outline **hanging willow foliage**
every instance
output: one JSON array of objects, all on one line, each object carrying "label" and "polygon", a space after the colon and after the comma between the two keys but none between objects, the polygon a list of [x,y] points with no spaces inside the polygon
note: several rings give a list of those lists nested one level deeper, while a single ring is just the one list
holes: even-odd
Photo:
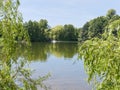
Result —
[{"label": "hanging willow foliage", "polygon": [[48,75],[47,75],[36,80],[33,80],[31,77],[32,74],[30,69],[29,68],[25,68],[27,61],[23,58],[16,57],[16,52],[20,52],[18,51],[18,47],[19,47],[21,42],[24,42],[25,46],[29,46],[30,45],[28,33],[24,30],[23,26],[21,13],[18,10],[18,8],[20,4],[19,0],[0,0],[0,35],[1,33],[0,42],[0,90],[37,90],[37,85],[40,85],[42,88],[47,89],[45,85],[42,82],[50,76]]},{"label": "hanging willow foliage", "polygon": [[96,38],[94,38],[90,40],[85,41],[80,47],[79,50],[79,58],[83,59],[84,60],[84,64],[86,71],[87,72],[89,76],[88,78],[88,82],[89,82],[94,78],[95,78],[97,83],[96,82],[95,89],[98,90],[120,90],[120,20],[117,20],[111,23],[106,27],[106,31],[103,35],[103,37],[102,39]]}]

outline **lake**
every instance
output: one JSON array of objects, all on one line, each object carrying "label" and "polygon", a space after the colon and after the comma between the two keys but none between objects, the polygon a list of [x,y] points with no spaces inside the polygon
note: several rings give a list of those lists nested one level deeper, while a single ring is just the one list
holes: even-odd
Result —
[{"label": "lake", "polygon": [[[49,87],[50,90],[92,90],[92,85],[89,85],[87,82],[87,74],[85,72],[83,62],[82,60],[78,60],[78,44],[76,43],[67,43],[63,42],[65,43],[32,43],[32,55],[30,61],[30,68],[35,71],[33,75],[34,78],[41,76],[43,76],[49,73],[51,74],[51,77],[45,81],[44,80],[45,85]],[[42,90],[42,89],[38,87],[38,90]]]}]

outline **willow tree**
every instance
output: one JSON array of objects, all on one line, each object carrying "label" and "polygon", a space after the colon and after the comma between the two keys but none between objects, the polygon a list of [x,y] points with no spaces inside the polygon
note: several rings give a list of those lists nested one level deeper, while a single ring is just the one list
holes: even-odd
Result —
[{"label": "willow tree", "polygon": [[79,56],[84,60],[84,64],[87,72],[89,76],[88,80],[89,82],[94,79],[96,79],[95,88],[97,90],[120,90],[120,20],[116,20],[107,25],[106,30],[101,39],[97,38],[94,38],[90,40],[85,41],[80,47]]},{"label": "willow tree", "polygon": [[[17,57],[16,56],[16,52],[18,52],[18,49],[19,43],[24,41],[24,43],[26,46],[30,46],[29,39],[27,32],[24,30],[23,26],[21,13],[18,10],[18,8],[20,4],[19,0],[0,0],[0,20],[1,24],[0,28],[1,33],[0,44],[0,90],[37,90],[37,85],[39,84],[40,86],[45,88],[45,87],[42,83],[43,80],[47,78],[46,77],[40,78],[36,80],[33,80],[31,77],[31,71],[28,69],[24,68],[24,66],[27,61],[22,57],[21,58]],[[16,59],[20,58],[19,59],[19,60]]]}]

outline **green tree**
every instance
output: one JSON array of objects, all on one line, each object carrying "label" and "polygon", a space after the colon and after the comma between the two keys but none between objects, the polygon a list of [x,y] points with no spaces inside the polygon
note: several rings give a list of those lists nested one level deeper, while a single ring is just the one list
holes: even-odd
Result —
[{"label": "green tree", "polygon": [[89,22],[86,22],[83,26],[79,35],[80,35],[81,39],[81,41],[84,41],[88,39],[88,34],[89,26]]},{"label": "green tree", "polygon": [[88,37],[88,38],[99,37],[100,39],[101,35],[101,33],[102,35],[105,29],[105,25],[106,26],[108,21],[107,20],[104,16],[100,16],[102,17],[98,17],[90,21],[89,24]]},{"label": "green tree", "polygon": [[63,37],[62,37],[64,33],[63,34],[64,30],[64,29],[62,25],[59,25],[55,26],[55,27],[51,29],[50,36],[52,40],[62,40]]},{"label": "green tree", "polygon": [[73,25],[69,24],[67,26],[67,24],[63,26],[62,25],[58,25],[51,29],[50,34],[50,38],[53,39],[63,41],[77,41],[78,37],[78,29],[76,29]]},{"label": "green tree", "polygon": [[[120,55],[119,57],[120,53],[120,19],[118,20],[116,20],[107,25],[107,29],[105,33],[104,33],[102,38],[101,39],[97,38],[94,38],[90,40],[85,41],[80,47],[79,51],[80,59],[81,57],[84,61],[85,68],[89,76],[88,81],[90,82],[93,78],[96,79],[96,85],[95,89],[100,90],[119,90],[120,88]],[[116,35],[114,35],[113,31],[116,31]]]},{"label": "green tree", "polygon": [[96,37],[102,38],[101,37],[101,33],[102,35],[108,22],[107,18],[103,16],[99,16],[101,17],[98,17],[94,19],[91,20],[84,25],[80,34],[79,35],[81,36],[81,40],[85,41],[86,40]]},{"label": "green tree", "polygon": [[112,9],[108,10],[108,11],[106,15],[108,18],[109,19],[111,19],[115,14],[116,16],[116,11],[117,10]]},{"label": "green tree", "polygon": [[[2,35],[1,40],[2,38],[1,42],[0,59],[0,90],[37,90],[37,85],[41,85],[39,86],[46,88],[42,83],[42,81],[46,79],[46,77],[41,78],[37,80],[33,80],[31,77],[31,73],[24,65],[26,64],[26,60],[23,58],[16,57],[16,53],[18,49],[19,44],[22,42],[24,42],[24,45],[28,46],[30,45],[29,41],[29,37],[27,32],[24,30],[23,26],[21,13],[19,13],[18,8],[20,4],[19,0],[0,0],[0,22],[2,22],[1,27],[1,31]],[[19,59],[19,60],[16,59],[20,58]],[[19,83],[21,84],[18,84]]]},{"label": "green tree", "polygon": [[25,23],[24,22],[24,26],[28,32],[29,36],[30,36],[30,40],[33,42],[40,42],[49,41],[49,39],[48,35],[49,29],[47,20],[41,19],[39,22],[35,21],[31,21],[31,20]]},{"label": "green tree", "polygon": [[81,36],[83,36],[83,32],[82,28],[77,28],[78,32],[78,41],[82,42],[83,41],[83,37]]},{"label": "green tree", "polygon": [[76,28],[72,25],[70,24],[66,25],[68,24],[64,25],[64,39],[62,40],[69,41],[77,41],[78,37],[77,31],[76,30],[78,29],[74,29]]},{"label": "green tree", "polygon": [[33,41],[38,41],[38,35],[39,27],[37,22],[35,20],[34,22],[30,20],[28,22],[24,23],[24,26],[26,30],[27,30],[30,37],[30,39],[33,43]]},{"label": "green tree", "polygon": [[80,39],[79,37],[80,42],[81,41],[83,41],[96,37],[101,38],[101,36],[104,32],[106,28],[107,25],[112,22],[116,20],[120,19],[120,16],[115,13],[117,12],[113,9],[110,9],[110,11],[109,9],[106,15],[107,16],[101,16],[93,19],[88,22],[87,22],[83,25],[82,29],[79,34]]},{"label": "green tree", "polygon": [[48,41],[49,40],[46,35],[48,35],[46,33],[49,29],[48,21],[44,19],[41,19],[38,24],[39,24],[39,36],[40,40],[38,41]]}]

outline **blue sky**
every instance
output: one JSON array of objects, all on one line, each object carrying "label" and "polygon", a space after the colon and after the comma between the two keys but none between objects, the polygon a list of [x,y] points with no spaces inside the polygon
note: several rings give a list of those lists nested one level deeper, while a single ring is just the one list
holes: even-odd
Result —
[{"label": "blue sky", "polygon": [[49,25],[53,27],[57,25],[72,24],[76,27],[80,27],[88,21],[94,18],[99,16],[106,15],[106,12],[110,9],[115,9],[120,16],[120,0],[20,0],[21,4],[19,10],[20,8],[20,12],[22,12],[23,17],[24,21],[33,20],[39,21],[41,19],[45,19],[47,20]]}]

